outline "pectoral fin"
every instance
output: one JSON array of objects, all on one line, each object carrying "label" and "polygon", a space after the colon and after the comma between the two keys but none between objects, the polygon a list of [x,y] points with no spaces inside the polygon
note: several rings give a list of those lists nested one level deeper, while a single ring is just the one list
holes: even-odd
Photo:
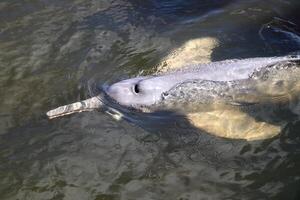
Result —
[{"label": "pectoral fin", "polygon": [[218,110],[207,112],[195,113],[189,114],[186,116],[192,125],[200,129],[217,136],[226,138],[235,139],[244,139],[250,141],[255,140],[259,140],[271,138],[279,134],[282,128],[280,125],[275,125],[257,121],[246,113],[240,111],[236,109],[237,110]]}]

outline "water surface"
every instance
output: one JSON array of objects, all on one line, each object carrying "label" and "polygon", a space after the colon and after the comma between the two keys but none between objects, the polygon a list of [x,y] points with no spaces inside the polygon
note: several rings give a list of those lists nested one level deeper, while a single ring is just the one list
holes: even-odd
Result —
[{"label": "water surface", "polygon": [[224,139],[212,136],[203,131],[197,134],[188,125],[170,121],[161,121],[152,127],[142,128],[123,120],[119,121],[102,112],[83,113],[51,121],[46,119],[45,112],[55,107],[84,99],[89,97],[89,85],[96,82],[100,84],[115,80],[153,72],[163,57],[189,40],[198,38],[211,37],[218,39],[220,45],[212,52],[212,60],[281,55],[300,50],[299,30],[300,20],[299,10],[300,6],[298,0],[238,1],[223,0],[219,1],[149,0],[94,0],[90,1],[78,0],[49,0],[37,1],[5,0],[0,2],[0,185],[0,199],[164,199],[300,199],[300,122],[298,116],[288,112],[276,114],[285,120],[286,125],[279,136],[268,140],[253,142]]}]

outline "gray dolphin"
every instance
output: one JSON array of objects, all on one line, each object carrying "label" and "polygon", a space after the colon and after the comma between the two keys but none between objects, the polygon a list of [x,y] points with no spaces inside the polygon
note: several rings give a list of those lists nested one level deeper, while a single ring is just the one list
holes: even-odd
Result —
[{"label": "gray dolphin", "polygon": [[[279,96],[289,96],[292,90],[298,92],[300,79],[300,68],[298,64],[300,61],[300,55],[289,55],[280,57],[264,57],[256,58],[227,60],[203,64],[187,66],[180,70],[154,76],[143,76],[125,80],[115,83],[105,88],[103,93],[111,100],[124,107],[145,111],[166,110],[172,109],[191,110],[207,109],[211,105],[220,102],[232,105],[239,105],[245,103],[257,103],[263,101],[272,101]],[[78,112],[95,110],[104,106],[103,99],[103,94],[99,95],[83,101],[59,107],[48,112],[47,115],[50,119]]]}]

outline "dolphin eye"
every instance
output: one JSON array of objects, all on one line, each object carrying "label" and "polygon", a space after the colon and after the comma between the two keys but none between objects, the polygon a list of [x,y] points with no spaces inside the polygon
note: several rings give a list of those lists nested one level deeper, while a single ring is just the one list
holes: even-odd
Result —
[{"label": "dolphin eye", "polygon": [[135,84],[133,88],[134,91],[137,95],[140,91],[140,89],[138,84]]}]

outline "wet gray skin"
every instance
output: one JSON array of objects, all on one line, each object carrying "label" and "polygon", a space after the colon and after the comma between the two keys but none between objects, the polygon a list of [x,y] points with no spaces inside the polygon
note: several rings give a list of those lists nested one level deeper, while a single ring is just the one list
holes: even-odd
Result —
[{"label": "wet gray skin", "polygon": [[[273,97],[289,95],[289,91],[293,91],[297,90],[299,73],[298,63],[294,61],[300,61],[300,56],[295,56],[272,57],[266,58],[254,58],[237,60],[228,60],[197,65],[190,66],[177,71],[157,76],[149,76],[139,77],[121,81],[113,84],[105,89],[105,94],[113,101],[125,107],[132,108],[143,111],[170,110],[200,111],[216,103],[223,103],[233,105],[238,105],[242,103],[256,103],[262,101],[272,101]],[[104,96],[100,95],[83,101],[63,106],[47,112],[48,118],[53,118],[78,112],[89,111],[103,107],[102,97]]]}]

